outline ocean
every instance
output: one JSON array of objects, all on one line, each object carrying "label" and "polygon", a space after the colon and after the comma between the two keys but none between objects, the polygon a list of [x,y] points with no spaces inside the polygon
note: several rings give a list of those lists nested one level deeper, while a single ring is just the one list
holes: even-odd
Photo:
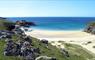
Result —
[{"label": "ocean", "polygon": [[8,17],[8,19],[15,22],[15,21],[19,20],[23,20],[30,21],[31,23],[31,21],[35,23],[37,26],[31,26],[32,29],[36,29],[49,30],[81,30],[85,29],[85,28],[89,22],[95,21],[95,17]]}]

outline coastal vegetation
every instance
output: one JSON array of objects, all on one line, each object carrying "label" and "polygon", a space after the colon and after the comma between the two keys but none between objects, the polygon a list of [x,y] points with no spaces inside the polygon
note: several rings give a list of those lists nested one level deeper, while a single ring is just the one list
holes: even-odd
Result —
[{"label": "coastal vegetation", "polygon": [[[93,54],[89,51],[88,51],[85,49],[78,45],[66,43],[60,41],[60,43],[61,43],[66,47],[62,49],[66,49],[64,50],[68,51],[69,57],[65,56],[66,55],[62,53],[60,48],[58,48],[55,46],[51,45],[51,43],[48,43],[46,46],[46,44],[41,42],[40,40],[35,37],[34,39],[34,37],[30,37],[30,38],[32,42],[31,43],[33,48],[39,48],[40,52],[39,56],[43,56],[54,57],[57,59],[55,60],[90,60],[95,58],[94,54]],[[23,57],[19,56],[21,57],[17,56],[6,56],[4,55],[4,51],[6,43],[7,42],[3,39],[0,39],[0,60],[23,60]],[[9,20],[3,19],[1,17],[0,22],[0,30],[9,30],[10,32],[10,28],[9,27],[14,25],[16,23],[12,22],[8,21]],[[12,36],[12,40],[15,42],[19,41],[17,40],[22,40],[22,38],[20,38],[15,34],[13,35]],[[35,25],[34,22],[33,25]],[[32,25],[31,23],[30,25]]]}]

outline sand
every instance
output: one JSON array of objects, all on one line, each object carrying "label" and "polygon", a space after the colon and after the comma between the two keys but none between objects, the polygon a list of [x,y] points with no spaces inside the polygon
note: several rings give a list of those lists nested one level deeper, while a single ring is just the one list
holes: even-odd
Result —
[{"label": "sand", "polygon": [[[26,32],[27,35],[38,38],[39,39],[46,39],[50,42],[53,41],[57,43],[54,44],[52,44],[57,46],[60,45],[62,49],[62,46],[64,49],[64,46],[57,42],[60,41],[64,41],[68,43],[76,44],[80,45],[93,53],[95,53],[95,48],[92,47],[95,46],[95,35],[90,34],[82,31],[81,30],[73,31],[55,31],[41,30],[34,30],[30,32]],[[91,41],[91,43],[87,43],[90,41]]]}]

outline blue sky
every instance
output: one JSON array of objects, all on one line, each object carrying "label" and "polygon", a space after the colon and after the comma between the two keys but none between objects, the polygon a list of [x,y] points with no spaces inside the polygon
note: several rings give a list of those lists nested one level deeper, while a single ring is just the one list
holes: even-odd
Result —
[{"label": "blue sky", "polygon": [[3,17],[95,17],[95,1],[93,0],[0,0],[0,16]]}]

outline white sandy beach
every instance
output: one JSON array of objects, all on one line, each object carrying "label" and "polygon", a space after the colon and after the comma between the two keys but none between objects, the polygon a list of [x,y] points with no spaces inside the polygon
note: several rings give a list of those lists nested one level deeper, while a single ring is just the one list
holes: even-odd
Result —
[{"label": "white sandy beach", "polygon": [[[57,42],[59,41],[64,41],[68,43],[71,43],[80,45],[92,52],[95,53],[95,48],[92,47],[95,46],[95,35],[89,34],[80,30],[78,31],[54,31],[40,30],[34,30],[30,32],[26,32],[26,34],[31,36],[34,37],[41,39],[47,39],[49,42],[54,41],[57,43],[54,45],[58,46],[56,45],[62,45]],[[86,45],[87,41],[88,42],[91,41],[92,43]],[[63,48],[65,47],[63,46],[62,46]]]}]

